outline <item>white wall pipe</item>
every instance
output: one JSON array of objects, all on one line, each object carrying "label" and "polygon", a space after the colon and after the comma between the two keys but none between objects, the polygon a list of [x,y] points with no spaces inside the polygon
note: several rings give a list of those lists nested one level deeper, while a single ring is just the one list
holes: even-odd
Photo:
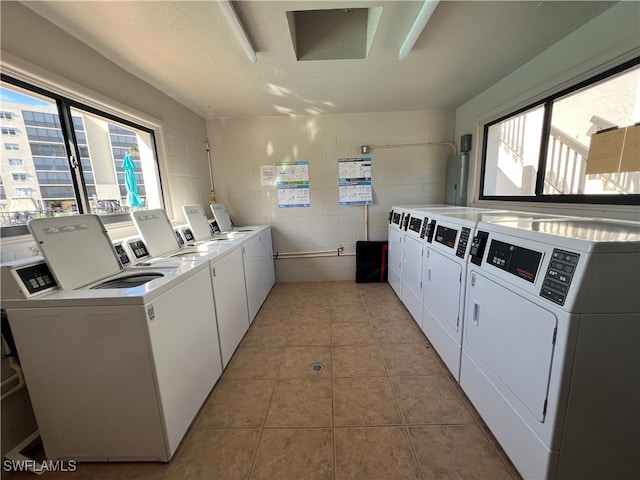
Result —
[{"label": "white wall pipe", "polygon": [[457,154],[457,149],[455,143],[445,142],[425,142],[423,143],[399,144],[372,145],[366,145],[370,149],[398,148],[406,147],[417,146],[448,146],[452,148],[454,156]]},{"label": "white wall pipe", "polygon": [[274,252],[273,255],[274,260],[278,259],[295,258],[310,258],[319,257],[342,256],[354,256],[356,253],[344,253],[344,246],[340,245],[337,249],[322,250],[312,251],[288,252]]},{"label": "white wall pipe", "polygon": [[368,207],[366,204],[364,207],[364,241],[368,241]]},{"label": "white wall pipe", "polygon": [[338,257],[355,256],[355,253],[342,253],[338,254],[335,250],[333,253],[324,253],[312,254],[304,253],[298,254],[292,253],[288,255],[280,257],[274,255],[274,260],[290,259],[297,258],[310,258],[333,257]]}]

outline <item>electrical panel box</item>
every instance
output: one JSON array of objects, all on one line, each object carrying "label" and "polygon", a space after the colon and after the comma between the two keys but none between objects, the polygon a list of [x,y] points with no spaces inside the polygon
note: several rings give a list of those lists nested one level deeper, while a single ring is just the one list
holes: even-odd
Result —
[{"label": "electrical panel box", "polygon": [[447,167],[445,193],[445,204],[449,205],[466,206],[467,202],[468,171],[469,167],[469,153],[461,153],[448,158]]}]

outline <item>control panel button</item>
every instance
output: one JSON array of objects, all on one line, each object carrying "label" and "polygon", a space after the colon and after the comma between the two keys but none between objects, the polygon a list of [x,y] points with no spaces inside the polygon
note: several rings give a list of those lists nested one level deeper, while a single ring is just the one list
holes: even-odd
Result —
[{"label": "control panel button", "polygon": [[540,296],[560,305],[564,305],[570,286],[580,255],[576,253],[564,251],[559,249],[554,249],[552,253],[552,259],[549,263],[540,293]]}]

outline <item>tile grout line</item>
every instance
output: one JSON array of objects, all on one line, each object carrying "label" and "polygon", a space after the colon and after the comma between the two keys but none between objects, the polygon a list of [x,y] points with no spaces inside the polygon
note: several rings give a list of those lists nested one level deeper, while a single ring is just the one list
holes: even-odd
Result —
[{"label": "tile grout line", "polygon": [[331,425],[332,439],[333,469],[332,468],[333,480],[337,480],[337,441],[335,423],[335,379],[333,351],[333,326],[331,308],[329,310],[329,345],[331,368],[331,397],[332,419]]},{"label": "tile grout line", "polygon": [[[260,428],[260,434],[257,442],[255,451],[252,460],[248,478],[246,479],[250,480],[254,473],[255,468],[258,454],[263,436],[266,424],[267,419],[278,381],[281,366],[284,360],[285,348],[287,347],[282,347],[282,354],[278,368],[276,372],[275,378],[271,394],[266,410],[265,415]],[[287,341],[290,325],[290,321],[287,325],[287,339],[285,339],[285,346]]]},{"label": "tile grout line", "polygon": [[[424,479],[424,473],[416,452],[415,448],[411,439],[411,437],[404,413],[401,408],[396,389],[391,376],[387,373],[387,377],[389,382],[391,386],[392,393],[402,421],[402,426],[410,446],[414,461],[418,469],[421,478]],[[384,358],[381,351],[381,355],[383,358],[383,364],[384,362]],[[386,363],[385,368],[386,370]]]}]

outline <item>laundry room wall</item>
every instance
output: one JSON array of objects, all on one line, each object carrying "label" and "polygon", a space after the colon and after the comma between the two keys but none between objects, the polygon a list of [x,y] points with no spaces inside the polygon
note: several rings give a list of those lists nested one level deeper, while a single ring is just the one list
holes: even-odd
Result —
[{"label": "laundry room wall", "polygon": [[494,206],[579,215],[606,216],[639,220],[638,206],[545,204],[520,202],[492,202],[479,200],[479,191],[482,156],[482,136],[484,124],[494,120],[605,71],[640,55],[640,2],[620,2],[583,26],[457,109],[455,133],[456,138],[465,133],[473,133],[473,147],[470,153],[470,171],[468,193],[469,204],[480,206]]},{"label": "laundry room wall", "polygon": [[[3,2],[1,21],[1,53],[2,71],[6,74],[24,74],[25,78],[43,81],[45,85],[54,85],[66,92],[75,92],[78,96],[90,99],[98,105],[103,104],[160,127],[157,142],[165,206],[170,216],[180,222],[184,221],[181,208],[184,204],[207,202],[209,190],[208,158],[204,145],[206,137],[206,124],[204,119],[166,94],[130,74],[85,44],[77,40],[36,14],[19,2]],[[29,239],[3,240],[3,261],[30,255],[31,251],[23,248],[21,242]]]},{"label": "laundry room wall", "polygon": [[[368,207],[368,240],[387,240],[388,212],[393,205],[406,204],[443,203],[446,161],[452,152],[451,146],[428,146],[415,144],[453,141],[454,111],[419,111],[388,113],[265,117],[208,120],[207,125],[211,145],[215,192],[218,200],[225,203],[235,225],[268,224],[272,225],[274,252],[301,252],[336,249],[342,245],[349,256],[287,259],[276,259],[276,274],[278,282],[334,280],[353,280],[355,275],[355,259],[353,255],[357,241],[365,239],[364,206],[338,206],[338,158],[372,157],[373,206]],[[282,161],[309,161],[310,208],[278,208],[276,187],[261,185],[260,167]],[[389,148],[373,148],[369,154],[360,155],[361,145],[399,145]]]}]

